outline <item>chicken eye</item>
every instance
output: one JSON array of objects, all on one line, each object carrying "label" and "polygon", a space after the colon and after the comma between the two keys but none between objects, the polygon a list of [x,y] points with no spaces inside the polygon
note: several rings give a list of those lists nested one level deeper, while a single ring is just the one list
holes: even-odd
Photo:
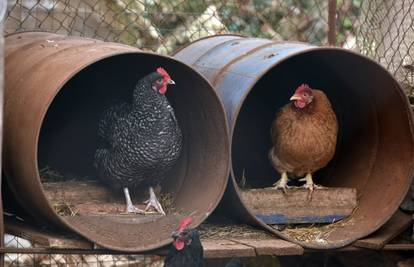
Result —
[{"label": "chicken eye", "polygon": [[306,93],[305,93],[301,96],[306,97],[309,95]]},{"label": "chicken eye", "polygon": [[162,78],[157,80],[156,79],[156,83],[160,85],[163,83],[163,79]]}]

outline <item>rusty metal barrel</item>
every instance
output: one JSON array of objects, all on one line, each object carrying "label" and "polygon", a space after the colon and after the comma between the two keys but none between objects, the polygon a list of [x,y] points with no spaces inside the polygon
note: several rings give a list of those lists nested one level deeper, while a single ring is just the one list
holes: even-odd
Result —
[{"label": "rusty metal barrel", "polygon": [[[230,35],[220,35],[198,40],[176,51],[174,57],[190,65],[202,73],[213,85],[222,99],[228,118],[231,143],[231,178],[223,202],[228,211],[235,211],[235,215],[242,221],[263,227],[286,239],[310,248],[324,249],[342,247],[372,233],[384,224],[395,212],[408,190],[413,172],[413,127],[411,110],[406,98],[397,81],[380,65],[366,57],[348,50],[332,47],[318,47],[309,44],[296,42],[283,42]],[[257,219],[241,198],[239,185],[244,175],[252,188],[270,187],[280,176],[271,166],[267,156],[271,146],[270,127],[279,108],[287,103],[295,88],[303,82],[309,83],[311,87],[323,89],[330,99],[338,118],[340,129],[335,157],[328,166],[316,174],[316,183],[327,186],[356,188],[358,193],[358,206],[349,219],[331,229],[323,239],[300,240],[273,228]]]},{"label": "rusty metal barrel", "polygon": [[[9,184],[17,199],[27,212],[40,221],[65,229],[71,230],[104,247],[117,250],[136,252],[158,248],[171,242],[170,234],[177,226],[180,219],[189,214],[193,216],[193,226],[199,225],[217,206],[226,188],[229,169],[229,152],[227,124],[224,109],[218,96],[207,80],[194,69],[176,59],[143,51],[130,46],[77,37],[70,37],[42,32],[26,32],[13,34],[6,37],[5,54],[6,83],[4,129],[4,168]],[[97,180],[93,164],[93,160],[97,145],[97,124],[105,108],[117,101],[128,101],[132,96],[132,90],[140,78],[159,67],[165,68],[177,84],[168,88],[167,96],[174,109],[183,133],[183,149],[178,163],[174,166],[161,186],[161,194],[171,197],[174,207],[166,216],[154,215],[129,215],[109,213],[114,206],[110,201],[101,203],[108,199],[114,199],[123,205],[123,195],[99,187],[99,181],[95,191],[90,185]],[[63,196],[81,199],[74,202],[81,211],[75,214],[66,213],[51,203],[50,197]],[[63,175],[46,184],[39,172],[46,167]],[[66,177],[89,177],[85,180],[65,181]],[[101,210],[95,213],[97,203],[101,204]],[[86,206],[94,211],[84,210]],[[72,186],[70,190],[64,186]]]}]

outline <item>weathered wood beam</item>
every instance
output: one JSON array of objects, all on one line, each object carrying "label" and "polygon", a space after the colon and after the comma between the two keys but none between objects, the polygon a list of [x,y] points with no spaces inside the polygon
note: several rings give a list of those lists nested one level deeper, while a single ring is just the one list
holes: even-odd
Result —
[{"label": "weathered wood beam", "polygon": [[349,216],[357,205],[357,194],[356,189],[350,188],[332,188],[324,187],[315,189],[311,193],[308,189],[302,188],[289,188],[285,194],[283,191],[272,188],[254,189],[240,191],[244,202],[255,215],[264,222],[268,224],[282,224],[305,223],[329,223],[343,219]]}]

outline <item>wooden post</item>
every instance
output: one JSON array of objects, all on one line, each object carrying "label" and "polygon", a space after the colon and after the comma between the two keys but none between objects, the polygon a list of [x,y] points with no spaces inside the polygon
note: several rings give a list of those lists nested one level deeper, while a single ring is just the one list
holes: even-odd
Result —
[{"label": "wooden post", "polygon": [[337,15],[336,8],[337,10],[337,5],[336,0],[329,0],[328,9],[328,44],[334,46],[336,45],[336,29]]}]

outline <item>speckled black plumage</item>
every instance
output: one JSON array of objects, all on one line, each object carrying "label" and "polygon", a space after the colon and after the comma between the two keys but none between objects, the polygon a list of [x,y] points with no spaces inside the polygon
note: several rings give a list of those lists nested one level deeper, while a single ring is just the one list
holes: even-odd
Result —
[{"label": "speckled black plumage", "polygon": [[159,73],[155,72],[146,76],[138,82],[134,89],[131,103],[124,103],[111,107],[105,111],[99,123],[98,135],[106,145],[99,147],[95,154],[95,166],[97,170],[98,177],[103,181],[116,189],[123,187],[152,186],[156,185],[164,179],[165,174],[178,160],[182,147],[182,134],[171,106],[165,96],[152,88],[153,81],[162,77]]}]

